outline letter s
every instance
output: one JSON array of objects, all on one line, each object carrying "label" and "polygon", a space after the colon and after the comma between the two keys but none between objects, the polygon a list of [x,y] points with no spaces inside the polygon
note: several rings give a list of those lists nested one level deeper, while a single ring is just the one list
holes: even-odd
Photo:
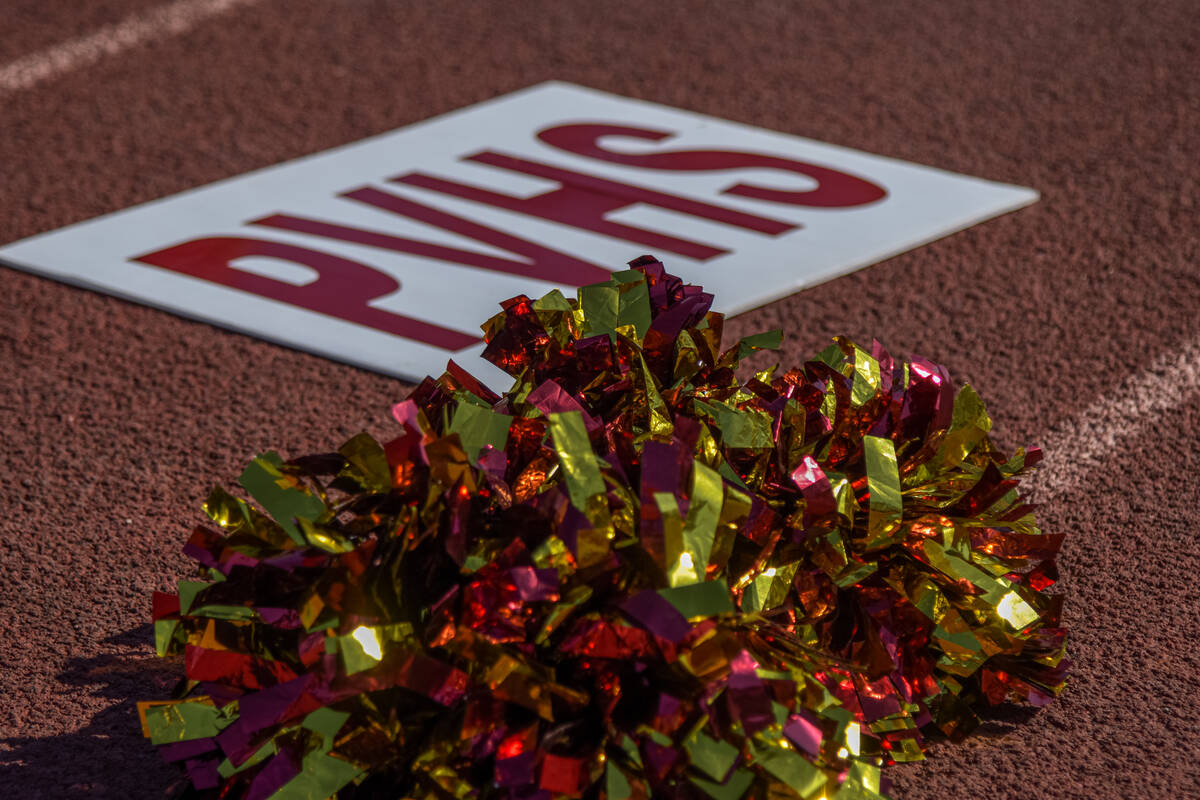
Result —
[{"label": "letter s", "polygon": [[775,169],[807,176],[819,182],[817,188],[807,191],[789,191],[739,183],[724,189],[722,193],[799,206],[837,208],[860,206],[875,202],[887,196],[884,188],[868,180],[836,170],[783,157],[742,151],[710,150],[683,150],[638,154],[621,153],[603,148],[597,141],[603,136],[623,136],[658,142],[674,135],[670,132],[612,124],[583,123],[554,126],[538,132],[538,139],[554,147],[579,155],[618,164],[654,169],[680,171],[706,171],[736,169]]}]

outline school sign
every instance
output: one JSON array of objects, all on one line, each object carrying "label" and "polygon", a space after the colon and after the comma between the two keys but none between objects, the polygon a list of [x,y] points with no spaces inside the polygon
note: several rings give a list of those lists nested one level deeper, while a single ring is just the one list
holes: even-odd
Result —
[{"label": "school sign", "polygon": [[450,356],[488,380],[498,374],[476,357],[483,347],[478,326],[508,297],[600,282],[642,253],[655,254],[677,275],[703,286],[717,297],[717,310],[735,314],[1037,200],[1033,190],[999,184],[562,83],[546,83],[356,143],[205,186],[0,248],[0,262],[406,379],[441,372]]}]

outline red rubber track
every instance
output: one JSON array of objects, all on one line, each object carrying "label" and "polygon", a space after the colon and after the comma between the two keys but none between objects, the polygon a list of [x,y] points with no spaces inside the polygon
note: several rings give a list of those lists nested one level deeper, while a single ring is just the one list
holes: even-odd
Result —
[{"label": "red rubber track", "polygon": [[[0,244],[417,121],[547,79],[560,79],[916,162],[1038,188],[1044,199],[1034,206],[744,315],[733,322],[734,335],[781,326],[789,333],[781,359],[795,364],[840,332],[941,361],[985,396],[1004,444],[1092,441],[1101,454],[1088,469],[1074,468],[1068,451],[1038,480],[1049,500],[1041,515],[1046,528],[1069,532],[1062,558],[1075,672],[1064,697],[1044,711],[1001,710],[967,746],[936,745],[925,763],[890,769],[897,798],[1199,797],[1200,589],[1199,395],[1194,382],[1111,436],[1112,416],[1095,412],[1121,402],[1121,381],[1141,374],[1146,391],[1167,391],[1185,372],[1141,373],[1200,340],[1197,165],[1200,161],[1200,23],[1193,0],[1170,2],[699,2],[388,2],[364,0],[263,0],[0,97]],[[387,432],[386,410],[409,388],[393,380],[23,273],[0,269],[0,701],[0,796],[19,798],[158,798],[176,775],[140,736],[132,700],[165,695],[180,668],[152,658],[149,592],[169,588],[187,567],[179,550],[212,483],[232,483],[247,458],[268,447],[293,455],[329,449],[360,430]],[[0,22],[0,66],[158,6],[150,0],[7,0]]]}]

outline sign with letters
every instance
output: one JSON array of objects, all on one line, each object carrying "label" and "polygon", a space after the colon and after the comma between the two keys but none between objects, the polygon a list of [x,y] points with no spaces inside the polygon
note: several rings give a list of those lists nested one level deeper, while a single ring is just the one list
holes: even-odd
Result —
[{"label": "sign with letters", "polygon": [[637,256],[653,253],[673,273],[715,294],[717,310],[736,314],[1037,200],[1036,192],[552,81],[388,133],[189,191],[1,247],[0,262],[374,370],[412,379],[442,372],[449,357],[497,387],[508,383],[478,357],[483,345],[479,327],[509,297],[599,282]]}]

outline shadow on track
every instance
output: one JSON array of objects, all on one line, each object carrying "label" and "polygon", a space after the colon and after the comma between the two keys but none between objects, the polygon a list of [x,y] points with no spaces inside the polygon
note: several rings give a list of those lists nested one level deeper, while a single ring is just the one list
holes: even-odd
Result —
[{"label": "shadow on track", "polygon": [[[155,657],[145,646],[154,639],[151,626],[146,624],[104,640],[105,644],[118,646],[119,652],[70,659],[57,678],[60,685],[86,688],[93,697],[111,698],[115,702],[93,716],[83,727],[73,732],[47,737],[11,737],[0,740],[0,796],[29,800],[74,800],[78,798],[110,798],[114,800],[158,800],[169,796],[174,785],[180,781],[181,771],[163,762],[148,741],[142,737],[136,706],[138,700],[166,698],[183,671],[180,663]],[[52,695],[45,702],[55,702]]]}]

